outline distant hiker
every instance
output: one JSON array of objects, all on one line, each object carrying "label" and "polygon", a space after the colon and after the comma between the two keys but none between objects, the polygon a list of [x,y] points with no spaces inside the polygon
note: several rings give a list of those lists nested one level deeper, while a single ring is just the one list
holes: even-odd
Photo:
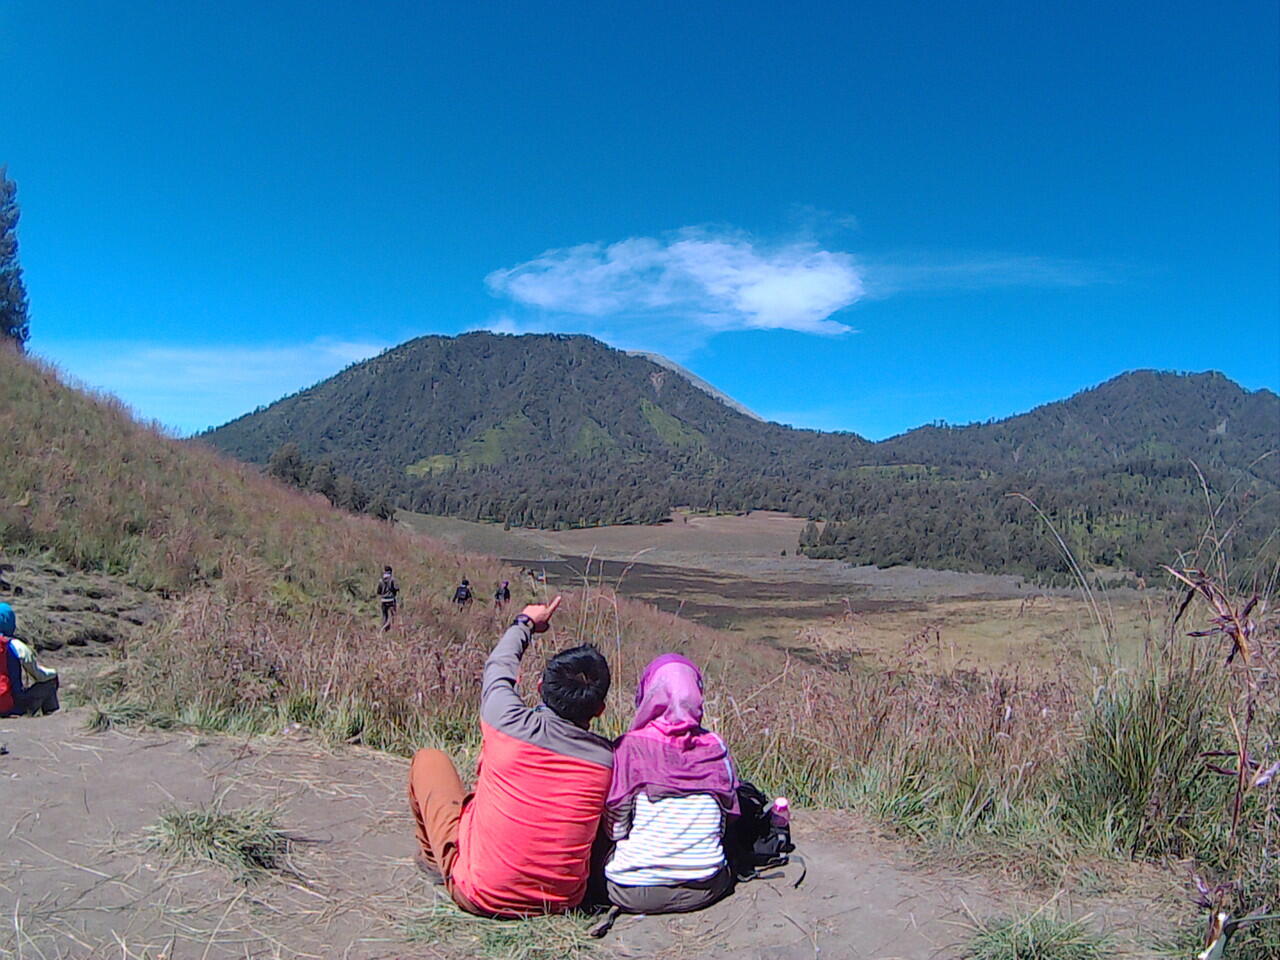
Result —
[{"label": "distant hiker", "polygon": [[377,586],[376,593],[380,603],[383,630],[389,630],[397,611],[399,587],[393,575],[392,567],[388,565],[384,567],[382,576]]},{"label": "distant hiker", "polygon": [[511,596],[509,585],[509,581],[503,580],[495,591],[494,596],[494,603],[495,607],[501,610],[510,602]]},{"label": "distant hiker", "polygon": [[452,602],[462,609],[470,605],[473,600],[473,594],[468,580],[464,578],[456,589],[452,598]]},{"label": "distant hiker", "polygon": [[611,776],[612,750],[608,740],[590,731],[591,720],[603,712],[610,683],[609,666],[597,648],[587,644],[562,651],[548,660],[539,684],[542,705],[528,708],[515,688],[520,662],[535,634],[546,630],[562,599],[558,596],[549,604],[527,605],[492,650],[483,670],[480,713],[482,744],[474,792],[468,795],[448,754],[423,748],[415,754],[410,768],[409,798],[420,846],[418,866],[441,881],[460,908],[476,915],[507,918],[570,911],[582,902],[587,886],[589,862]]},{"label": "distant hiker", "polygon": [[0,674],[0,716],[51,714],[59,709],[58,693],[59,681],[55,670],[40,665],[31,646],[16,636],[16,617],[11,605],[0,602],[0,643],[3,647],[4,664]]},{"label": "distant hiker", "polygon": [[724,835],[728,818],[739,815],[738,778],[729,750],[719,736],[703,728],[703,690],[701,673],[691,661],[675,653],[655,658],[644,671],[636,690],[636,712],[630,730],[616,740],[613,779],[606,803],[605,830],[616,844],[603,867],[609,899],[615,906],[629,913],[687,912],[707,906],[728,893],[735,882],[726,857]]}]

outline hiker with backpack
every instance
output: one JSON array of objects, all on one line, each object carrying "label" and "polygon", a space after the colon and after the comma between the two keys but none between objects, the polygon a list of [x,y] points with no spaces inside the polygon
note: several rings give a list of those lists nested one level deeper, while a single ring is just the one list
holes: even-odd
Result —
[{"label": "hiker with backpack", "polygon": [[0,653],[4,658],[3,668],[0,672],[0,716],[32,716],[56,712],[60,707],[58,696],[59,681],[56,671],[38,663],[35,652],[28,643],[16,636],[16,616],[9,603],[0,603]]},{"label": "hiker with backpack", "polygon": [[510,602],[511,596],[509,585],[509,581],[503,580],[495,591],[494,596],[494,605],[496,609],[501,610]]},{"label": "hiker with backpack", "polygon": [[605,828],[614,846],[603,867],[608,896],[615,907],[630,913],[668,913],[698,910],[715,902],[731,891],[735,879],[726,855],[725,833],[728,822],[739,815],[739,782],[730,752],[720,736],[703,728],[703,686],[701,672],[690,660],[675,653],[655,658],[645,670],[636,689],[636,711],[630,730],[616,741],[612,782],[606,802]]},{"label": "hiker with backpack", "polygon": [[470,605],[473,599],[473,594],[468,579],[464,578],[456,589],[452,598],[452,602],[457,605],[460,610]]},{"label": "hiker with backpack", "polygon": [[390,630],[394,618],[397,612],[399,587],[393,575],[392,567],[387,564],[377,586],[376,593],[380,603],[383,631]]},{"label": "hiker with backpack", "polygon": [[475,787],[468,795],[450,756],[439,750],[419,749],[411,763],[408,793],[419,845],[417,866],[444,886],[460,909],[480,916],[510,918],[570,911],[583,901],[588,881],[589,863],[611,777],[612,749],[608,740],[590,731],[591,721],[603,713],[610,684],[609,666],[595,646],[583,645],[559,652],[547,661],[538,686],[542,703],[531,709],[516,690],[519,666],[535,635],[545,632],[562,599],[557,596],[550,604],[527,605],[502,636],[488,658],[482,674],[480,717],[482,741]]}]

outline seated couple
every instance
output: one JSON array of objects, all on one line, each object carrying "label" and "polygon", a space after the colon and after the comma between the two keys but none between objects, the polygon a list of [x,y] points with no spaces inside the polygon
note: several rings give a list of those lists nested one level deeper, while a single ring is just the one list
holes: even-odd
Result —
[{"label": "seated couple", "polygon": [[[703,697],[699,670],[686,659],[672,653],[655,659],[644,672],[637,690],[637,711],[630,731],[613,744],[589,730],[591,721],[602,714],[611,679],[606,659],[590,644],[566,650],[549,659],[538,687],[543,704],[529,709],[516,692],[517,669],[534,634],[545,631],[560,601],[558,596],[551,604],[527,606],[493,649],[483,671],[481,702],[482,747],[474,793],[467,795],[450,758],[439,750],[419,750],[411,764],[409,794],[420,846],[419,865],[442,881],[460,908],[482,916],[507,918],[568,911],[584,902],[596,847],[609,900],[622,910],[639,913],[681,912],[701,908],[722,897],[733,885],[722,842],[727,818],[738,813],[737,780],[731,758],[719,737],[701,728]],[[598,834],[614,844],[606,858],[599,857]]]}]

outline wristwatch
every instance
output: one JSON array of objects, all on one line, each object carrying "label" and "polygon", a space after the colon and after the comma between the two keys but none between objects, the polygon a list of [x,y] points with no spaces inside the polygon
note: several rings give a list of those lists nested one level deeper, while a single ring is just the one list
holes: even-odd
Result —
[{"label": "wristwatch", "polygon": [[520,625],[526,627],[531,630],[533,630],[535,625],[533,619],[523,613],[522,613],[515,616],[513,623],[516,625]]}]

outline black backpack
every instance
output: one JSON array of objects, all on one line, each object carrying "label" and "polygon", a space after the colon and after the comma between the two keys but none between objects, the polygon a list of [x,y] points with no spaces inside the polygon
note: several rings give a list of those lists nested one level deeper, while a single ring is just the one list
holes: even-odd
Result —
[{"label": "black backpack", "polygon": [[[727,825],[724,837],[725,856],[738,882],[757,878],[764,870],[783,866],[790,862],[795,847],[791,840],[789,826],[778,826],[773,823],[768,812],[770,801],[755,785],[745,781],[740,783],[737,791],[740,814]],[[803,873],[795,885],[799,886],[805,877]]]}]

